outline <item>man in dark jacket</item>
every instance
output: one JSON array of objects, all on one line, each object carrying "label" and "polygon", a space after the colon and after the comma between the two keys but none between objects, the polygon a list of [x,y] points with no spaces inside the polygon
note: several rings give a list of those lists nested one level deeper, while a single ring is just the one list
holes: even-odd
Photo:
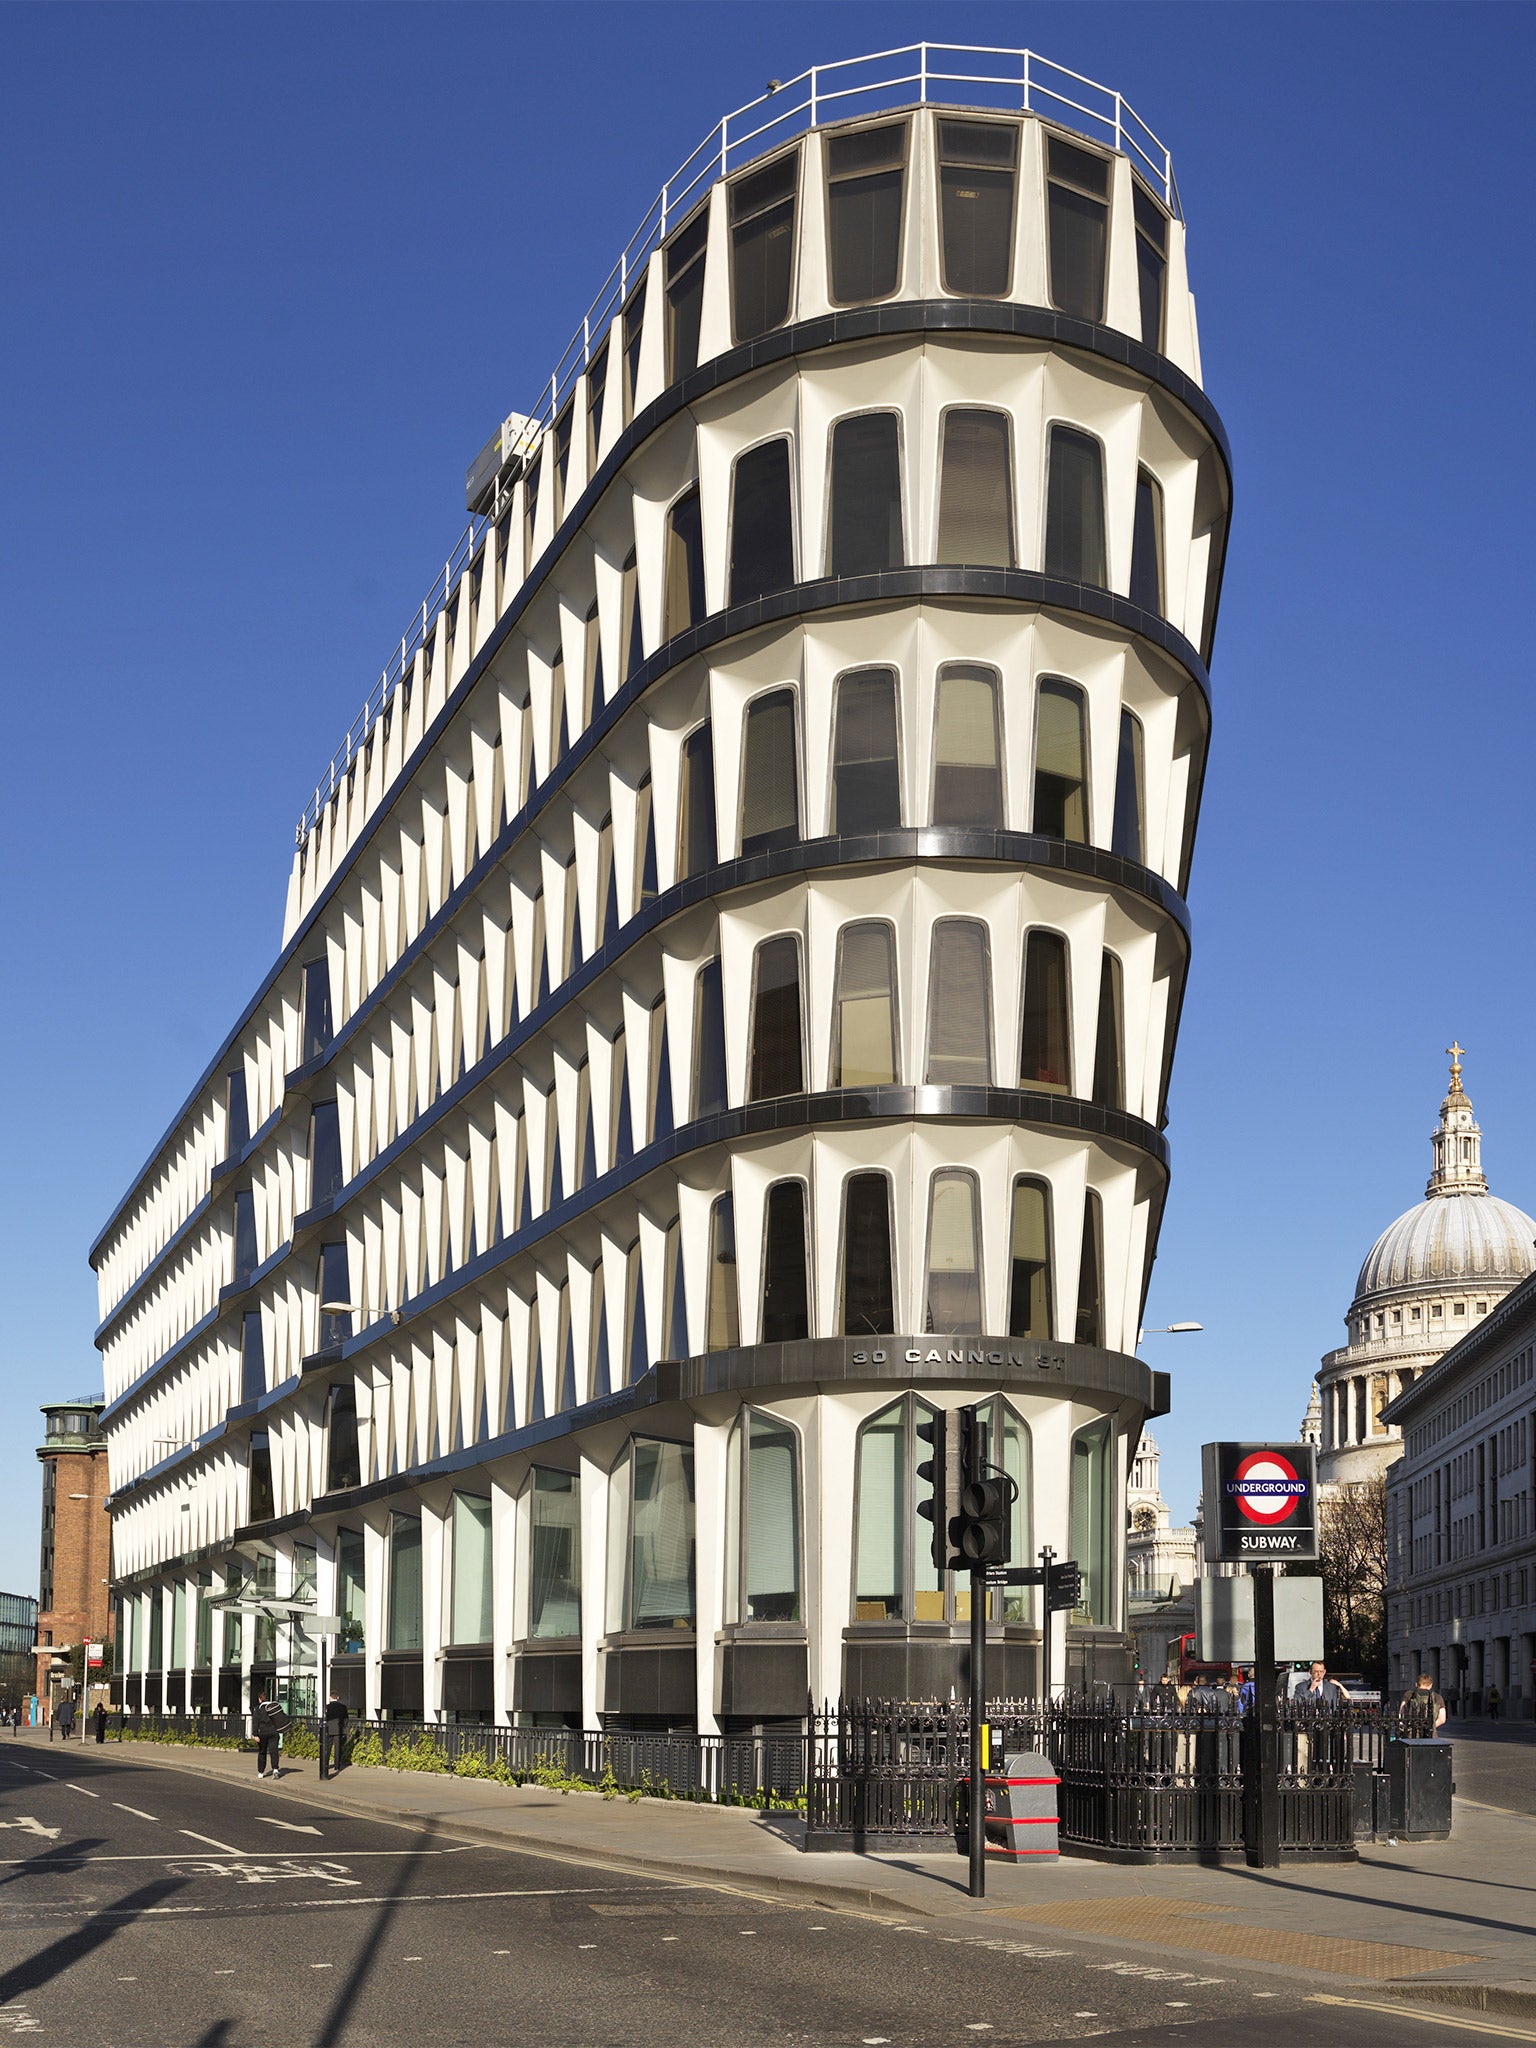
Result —
[{"label": "man in dark jacket", "polygon": [[258,1743],[258,1779],[269,1775],[275,1779],[279,1774],[280,1735],[288,1724],[288,1717],[276,1703],[264,1694],[253,1710],[253,1727]]},{"label": "man in dark jacket", "polygon": [[346,1703],[333,1686],[324,1709],[320,1738],[320,1753],[319,1776],[323,1780],[334,1775],[342,1766],[348,1709]]},{"label": "man in dark jacket", "polygon": [[1312,1708],[1339,1709],[1347,1705],[1347,1696],[1341,1686],[1328,1676],[1323,1662],[1319,1659],[1311,1665],[1307,1684],[1299,1689],[1294,1696],[1298,1703]]},{"label": "man in dark jacket", "polygon": [[75,1722],[75,1705],[72,1697],[66,1696],[60,1703],[55,1717],[57,1721],[61,1740],[67,1742],[71,1739]]},{"label": "man in dark jacket", "polygon": [[1444,1697],[1434,1688],[1432,1676],[1428,1671],[1419,1674],[1415,1684],[1402,1695],[1399,1712],[1401,1729],[1404,1734],[1422,1739],[1434,1736],[1446,1721],[1447,1713]]},{"label": "man in dark jacket", "polygon": [[105,1737],[106,1709],[104,1703],[99,1700],[92,1712],[95,1742],[99,1745],[104,1744]]}]

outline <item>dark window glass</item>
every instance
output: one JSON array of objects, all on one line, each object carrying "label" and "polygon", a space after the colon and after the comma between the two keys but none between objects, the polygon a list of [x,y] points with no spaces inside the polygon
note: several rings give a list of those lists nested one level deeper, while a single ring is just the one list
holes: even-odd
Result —
[{"label": "dark window glass", "polygon": [[236,1193],[234,1202],[233,1265],[231,1285],[238,1288],[247,1284],[258,1263],[253,1194],[247,1189]]},{"label": "dark window glass", "polygon": [[1117,854],[1137,862],[1144,861],[1144,756],[1142,726],[1134,714],[1123,710],[1120,721],[1112,849]]},{"label": "dark window glass", "polygon": [[588,1399],[599,1399],[611,1392],[610,1346],[605,1284],[600,1266],[594,1280],[592,1295],[592,1320],[595,1333],[593,1337]]},{"label": "dark window glass", "polygon": [[739,1345],[736,1244],[733,1197],[728,1194],[717,1198],[711,1209],[706,1315],[706,1349],[710,1351],[731,1350]]},{"label": "dark window glass", "polygon": [[1014,559],[1009,423],[1005,414],[991,409],[951,407],[944,415],[937,548],[938,562],[1013,567]]},{"label": "dark window glass", "polygon": [[680,1224],[674,1220],[667,1233],[665,1249],[665,1268],[667,1292],[667,1358],[680,1359],[689,1356],[686,1298]]},{"label": "dark window glass", "polygon": [[[266,1432],[252,1435],[249,1451],[249,1495],[248,1520],[253,1523],[270,1519],[276,1514],[269,1440]],[[152,1612],[158,1613],[159,1603],[157,1598]]]},{"label": "dark window glass", "polygon": [[625,425],[632,419],[643,338],[647,281],[643,276],[624,307],[622,327],[623,363],[624,374],[623,407]]},{"label": "dark window glass", "polygon": [[839,936],[834,1002],[831,1086],[836,1088],[886,1085],[895,1081],[897,1063],[893,944],[892,928],[881,920],[845,925]]},{"label": "dark window glass", "polygon": [[644,654],[635,553],[631,551],[623,565],[621,585],[621,621],[620,642],[624,658],[624,680],[628,680],[643,663]]},{"label": "dark window glass", "polygon": [[1049,1197],[1042,1183],[1020,1179],[1014,1187],[1010,1260],[1009,1336],[1049,1340],[1052,1334]]},{"label": "dark window glass", "polygon": [[594,600],[584,620],[583,655],[582,725],[585,730],[604,697],[603,657],[598,605]]},{"label": "dark window glass", "polygon": [[642,910],[657,897],[658,884],[654,809],[649,775],[642,780],[638,801],[643,817],[643,846],[637,896],[637,908]]},{"label": "dark window glass", "polygon": [[884,1173],[851,1174],[844,1187],[842,1330],[848,1336],[894,1333],[895,1326],[891,1245],[890,1184]]},{"label": "dark window glass", "polygon": [[620,928],[620,923],[614,855],[612,822],[611,818],[605,821],[600,842],[600,871],[599,882],[602,906],[601,943],[606,947],[615,939]]},{"label": "dark window glass", "polygon": [[702,207],[694,221],[675,237],[665,252],[668,356],[668,382],[675,382],[689,374],[697,365],[708,228],[708,206]]},{"label": "dark window glass", "polygon": [[831,298],[845,305],[889,296],[896,288],[899,274],[907,125],[902,121],[828,138],[827,147]]},{"label": "dark window glass", "polygon": [[721,962],[717,959],[706,963],[697,976],[695,1007],[695,1062],[693,1116],[698,1118],[717,1114],[725,1110],[728,1104]]},{"label": "dark window glass", "polygon": [[605,397],[608,362],[608,344],[604,343],[588,366],[587,417],[588,478],[595,473],[601,441],[603,410]]},{"label": "dark window glass", "polygon": [[901,827],[901,813],[895,671],[875,669],[843,677],[838,685],[836,733],[834,738],[832,832],[855,836]]},{"label": "dark window glass", "polygon": [[352,1333],[353,1319],[351,1311],[348,1251],[345,1243],[322,1245],[318,1277],[320,1305],[318,1347],[322,1351],[340,1346]]},{"label": "dark window glass", "polygon": [[1100,444],[1094,438],[1071,428],[1057,425],[1050,428],[1045,549],[1045,574],[1102,587],[1107,584],[1103,476]]},{"label": "dark window glass", "polygon": [[805,1190],[800,1181],[781,1181],[770,1187],[767,1194],[763,1294],[762,1343],[779,1343],[803,1340],[809,1335],[808,1282],[805,1224]]},{"label": "dark window glass", "polygon": [[898,418],[892,411],[851,416],[838,421],[833,428],[829,563],[829,573],[835,576],[861,575],[904,565]]},{"label": "dark window glass", "polygon": [[680,801],[679,879],[685,879],[716,864],[717,857],[715,791],[711,724],[707,720],[685,739],[682,750]]},{"label": "dark window glass", "polygon": [[1087,843],[1087,804],[1083,694],[1072,685],[1048,679],[1041,681],[1038,693],[1033,826],[1034,832],[1080,844]]},{"label": "dark window glass", "polygon": [[1164,610],[1161,537],[1162,531],[1162,494],[1159,486],[1145,469],[1138,471],[1129,595],[1133,604],[1161,616]]},{"label": "dark window glass", "polygon": [[314,1103],[311,1115],[311,1172],[310,1207],[330,1201],[339,1191],[343,1183],[343,1172],[338,1105],[334,1100]]},{"label": "dark window glass", "polygon": [[769,848],[794,843],[799,837],[799,816],[795,701],[793,692],[784,688],[756,698],[748,707],[745,720],[741,809],[741,854],[746,855]]},{"label": "dark window glass", "polygon": [[665,574],[664,637],[669,639],[704,618],[705,606],[701,518],[699,493],[696,485],[676,501],[668,515]]},{"label": "dark window glass", "polygon": [[630,1249],[627,1260],[627,1283],[630,1296],[628,1382],[634,1384],[644,1377],[649,1367],[643,1272],[638,1244]]},{"label": "dark window glass", "polygon": [[1125,1107],[1121,967],[1118,958],[1106,951],[1103,960],[1098,1002],[1093,1099],[1100,1107],[1123,1111]]},{"label": "dark window glass", "polygon": [[947,1171],[933,1175],[930,1194],[928,1263],[925,1296],[925,1330],[932,1333],[958,1335],[979,1333],[983,1325],[979,1225],[976,1182],[969,1172]]},{"label": "dark window glass", "polygon": [[1085,1198],[1075,1330],[1075,1341],[1080,1344],[1103,1345],[1103,1300],[1100,1197],[1090,1189]]},{"label": "dark window glass", "polygon": [[1107,161],[1052,136],[1048,143],[1048,198],[1051,301],[1060,309],[1079,318],[1098,322],[1103,317],[1107,245],[1109,170]]},{"label": "dark window glass", "polygon": [[937,682],[933,824],[996,830],[1004,824],[997,712],[997,677],[991,669],[954,665],[941,671]]},{"label": "dark window glass", "polygon": [[790,445],[787,439],[775,439],[750,450],[740,457],[734,468],[728,602],[734,605],[789,586],[795,582],[791,493]]},{"label": "dark window glass", "polygon": [[[524,514],[524,559],[526,568],[531,569],[534,559],[534,537],[536,529],[538,505],[545,464],[544,445],[541,441],[538,453],[531,459],[525,481]],[[451,640],[448,644],[450,677],[452,676]]]},{"label": "dark window glass", "polygon": [[250,1131],[247,1088],[244,1066],[228,1074],[226,1078],[226,1118],[227,1130],[226,1157],[234,1157],[249,1143]]},{"label": "dark window glass", "polygon": [[614,1126],[613,1164],[617,1167],[626,1164],[635,1154],[626,1037],[621,1033],[615,1042],[613,1055],[615,1072],[616,1104]]},{"label": "dark window glass", "polygon": [[991,1045],[989,953],[986,927],[979,921],[952,918],[938,921],[933,928],[928,1013],[929,1044],[925,1080],[930,1085],[989,1085],[991,1078]]},{"label": "dark window glass", "polygon": [[758,946],[755,962],[751,1039],[749,1101],[802,1092],[803,1082],[800,970],[798,942],[787,936],[769,940]]},{"label": "dark window glass", "polygon": [[1012,257],[1018,130],[1011,125],[943,120],[939,121],[940,238],[944,287],[950,292],[998,297],[1008,291]]},{"label": "dark window glass", "polygon": [[302,971],[301,1063],[306,1063],[329,1047],[333,1033],[332,1027],[329,961],[323,958],[304,964]]},{"label": "dark window glass", "polygon": [[651,1143],[671,1135],[674,1126],[670,1052],[665,1007],[660,1003],[655,1007],[660,1016],[659,1028],[653,1026],[653,1040],[656,1044],[655,1065],[652,1078],[651,1118]]},{"label": "dark window glass", "polygon": [[1070,1044],[1068,1014],[1068,959],[1065,939],[1054,932],[1031,930],[1026,941],[1023,1016],[1020,1061],[1020,1086],[1062,1093],[1070,1093]]},{"label": "dark window glass", "polygon": [[573,399],[566,404],[555,424],[554,508],[553,526],[558,529],[563,520],[573,425]]},{"label": "dark window glass", "polygon": [[335,1491],[362,1485],[355,1387],[350,1385],[331,1388],[327,1440],[327,1491]]},{"label": "dark window glass", "polygon": [[262,1320],[260,1311],[246,1311],[242,1318],[241,1401],[255,1400],[266,1392],[266,1382]]},{"label": "dark window glass", "polygon": [[573,1325],[570,1311],[568,1285],[562,1285],[559,1290],[560,1303],[558,1320],[559,1342],[559,1391],[558,1410],[565,1413],[577,1406],[577,1398]]},{"label": "dark window glass", "polygon": [[578,1094],[578,1113],[583,1129],[580,1169],[577,1184],[579,1188],[589,1187],[597,1174],[595,1126],[590,1095],[590,1062],[583,1062]]},{"label": "dark window glass", "polygon": [[734,335],[737,342],[747,341],[781,324],[788,316],[794,264],[798,152],[793,152],[737,181],[730,189],[729,204]]},{"label": "dark window glass", "polygon": [[1141,338],[1147,347],[1161,351],[1164,345],[1163,337],[1167,260],[1167,216],[1139,186],[1133,186],[1133,206],[1135,219],[1141,330]]}]

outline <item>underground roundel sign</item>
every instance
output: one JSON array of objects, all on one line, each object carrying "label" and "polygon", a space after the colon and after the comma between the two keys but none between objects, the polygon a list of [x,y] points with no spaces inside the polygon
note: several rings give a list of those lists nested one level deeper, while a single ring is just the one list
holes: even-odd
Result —
[{"label": "underground roundel sign", "polygon": [[1206,1556],[1210,1562],[1315,1561],[1317,1554],[1315,1450],[1307,1444],[1271,1445],[1219,1443],[1203,1446],[1203,1520]]}]

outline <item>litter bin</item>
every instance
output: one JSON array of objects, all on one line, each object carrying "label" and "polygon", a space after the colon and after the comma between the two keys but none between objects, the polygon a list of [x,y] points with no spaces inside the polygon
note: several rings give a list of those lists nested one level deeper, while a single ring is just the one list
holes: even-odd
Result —
[{"label": "litter bin", "polygon": [[1389,1826],[1400,1841],[1447,1839],[1451,1833],[1452,1749],[1449,1741],[1424,1738],[1404,1738],[1387,1743],[1385,1762],[1388,1785]]},{"label": "litter bin", "polygon": [[1024,1752],[1005,1756],[1003,1775],[989,1774],[985,1781],[984,1854],[989,1860],[1016,1861],[1058,1857],[1059,1853],[1057,1797],[1059,1778],[1049,1758],[1040,1753]]}]

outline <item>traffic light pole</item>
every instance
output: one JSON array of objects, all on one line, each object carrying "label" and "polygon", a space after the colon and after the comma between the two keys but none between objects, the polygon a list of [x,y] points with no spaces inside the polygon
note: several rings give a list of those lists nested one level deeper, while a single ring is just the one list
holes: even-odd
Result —
[{"label": "traffic light pole", "polygon": [[971,1569],[970,1656],[970,1761],[969,1824],[969,1896],[978,1899],[985,1897],[985,1773],[983,1763],[983,1730],[987,1699],[985,1678],[987,1579],[984,1565]]}]

